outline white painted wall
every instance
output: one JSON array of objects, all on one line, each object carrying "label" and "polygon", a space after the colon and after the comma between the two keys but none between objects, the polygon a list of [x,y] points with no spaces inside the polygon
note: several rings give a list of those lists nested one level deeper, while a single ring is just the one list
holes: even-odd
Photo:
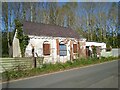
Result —
[{"label": "white painted wall", "polygon": [[[28,57],[32,57],[32,50],[31,43],[33,45],[35,49],[35,53],[37,53],[39,57],[44,57],[44,62],[49,62],[53,63],[58,62],[67,62],[65,61],[70,60],[70,41],[68,41],[67,45],[66,43],[67,49],[67,56],[61,56],[57,55],[56,38],[57,39],[59,39],[59,42],[63,41],[67,38],[59,37],[51,37],[37,36],[30,36],[29,35],[30,39],[29,43],[26,49],[25,56]],[[51,52],[50,50],[50,55],[46,56],[43,55],[43,45],[44,41],[48,41],[48,43],[50,44]],[[74,39],[73,37],[72,39]]]},{"label": "white painted wall", "polygon": [[96,46],[100,46],[102,50],[101,51],[101,56],[106,57],[112,56],[112,53],[110,52],[106,52],[106,43],[102,43],[94,42],[86,42],[86,46],[92,46],[92,45]]},{"label": "white painted wall", "polygon": [[17,37],[17,30],[16,30],[13,40],[13,44],[12,42],[13,46],[13,57],[21,57],[21,52],[19,43],[19,39]]},{"label": "white painted wall", "polygon": [[[39,36],[29,35],[30,41],[29,39],[29,43],[26,48],[25,55],[27,57],[32,57],[32,48],[31,43],[34,47],[35,53],[37,53],[39,57],[44,57],[44,63],[48,63],[49,62],[53,63],[60,62],[65,62],[69,60],[70,60],[70,41],[72,40],[76,41],[73,43],[77,43],[75,42],[79,41],[74,38],[70,38],[58,37],[51,37]],[[67,44],[66,42],[67,52],[67,56],[61,56],[57,55],[56,39],[60,40],[58,41],[60,42],[66,40],[68,40]],[[13,41],[13,57],[21,57],[21,53],[19,43],[19,41],[16,37],[16,33],[17,33],[16,31]],[[51,51],[50,49],[50,55],[46,56],[43,55],[43,44],[45,41],[49,41],[47,42],[51,45],[50,46]],[[81,42],[86,42],[86,39],[80,39]],[[36,54],[35,55],[37,58]]]},{"label": "white painted wall", "polygon": [[94,42],[86,42],[86,46],[92,46],[92,45],[96,46],[100,46],[102,50],[102,52],[105,52],[106,50],[106,43],[102,43]]},{"label": "white painted wall", "polygon": [[97,46],[101,46],[102,50],[104,48],[106,48],[106,44],[104,43],[92,42],[86,42],[86,46],[93,46],[91,45]]}]

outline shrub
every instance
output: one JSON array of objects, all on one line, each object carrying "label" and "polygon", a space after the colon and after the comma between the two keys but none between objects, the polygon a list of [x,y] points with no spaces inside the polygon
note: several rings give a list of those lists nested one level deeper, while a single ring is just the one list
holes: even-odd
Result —
[{"label": "shrub", "polygon": [[17,39],[18,37],[20,44],[19,42],[20,46],[22,56],[23,58],[25,54],[25,50],[29,42],[29,38],[30,39],[27,35],[24,35],[22,27],[23,26],[21,22],[17,19],[15,21],[15,29],[17,29]]}]

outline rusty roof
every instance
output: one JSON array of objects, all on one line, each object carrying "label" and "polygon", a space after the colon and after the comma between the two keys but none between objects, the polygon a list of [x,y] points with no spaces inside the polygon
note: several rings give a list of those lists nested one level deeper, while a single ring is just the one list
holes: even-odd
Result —
[{"label": "rusty roof", "polygon": [[38,23],[31,22],[25,21],[27,22],[23,22],[23,29],[25,34],[29,35],[44,36],[48,36],[52,37],[50,36],[55,37],[64,37],[75,38],[79,39],[80,37],[78,33],[74,30],[73,30],[70,28],[63,27],[55,25],[46,24]]}]

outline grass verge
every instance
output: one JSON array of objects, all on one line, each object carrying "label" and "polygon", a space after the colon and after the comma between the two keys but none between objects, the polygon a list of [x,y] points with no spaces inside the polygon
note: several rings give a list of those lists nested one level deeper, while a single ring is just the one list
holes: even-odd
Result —
[{"label": "grass verge", "polygon": [[43,64],[42,68],[35,68],[28,70],[20,70],[22,69],[18,70],[12,70],[6,71],[2,73],[2,81],[6,81],[18,79],[27,77],[39,75],[49,73],[58,71],[65,70],[73,68],[80,67],[88,65],[100,63],[108,61],[117,60],[120,58],[112,57],[104,58],[106,57],[101,57],[101,59],[93,58],[83,59],[85,58],[79,59],[77,59],[72,62],[70,61],[65,62],[67,63],[62,63],[50,64],[52,63],[47,64]]}]

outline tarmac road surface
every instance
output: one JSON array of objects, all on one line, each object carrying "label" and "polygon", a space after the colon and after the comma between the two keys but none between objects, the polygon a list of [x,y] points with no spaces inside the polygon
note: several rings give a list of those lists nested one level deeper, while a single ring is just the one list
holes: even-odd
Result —
[{"label": "tarmac road surface", "polygon": [[107,62],[100,64],[93,65],[87,66],[80,68],[64,71],[56,73],[46,75],[38,76],[21,80],[18,80],[7,83],[3,83],[3,88],[7,87],[8,88],[118,88],[118,60],[114,60],[116,61]]}]

